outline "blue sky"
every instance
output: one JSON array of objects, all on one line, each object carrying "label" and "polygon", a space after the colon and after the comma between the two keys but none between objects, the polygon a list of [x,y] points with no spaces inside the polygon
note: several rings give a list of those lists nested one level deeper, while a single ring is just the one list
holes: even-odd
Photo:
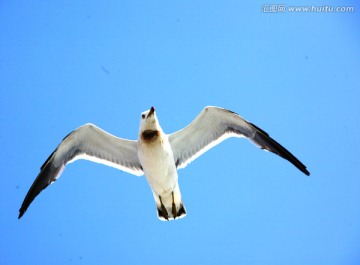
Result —
[{"label": "blue sky", "polygon": [[[360,53],[359,4],[355,1],[291,1],[285,6],[355,6],[355,12],[262,12],[263,6],[278,3],[251,1],[245,4],[238,1],[89,1],[85,2],[75,1],[2,1],[0,5],[0,136],[2,169],[0,201],[0,264],[153,264],[161,262],[176,264],[360,264],[360,222],[360,169],[358,158],[360,127],[359,89],[360,85]],[[83,124],[90,122],[119,137],[136,140],[141,112],[155,106],[164,131],[170,133],[183,128],[207,105],[220,106],[234,111],[264,130],[301,160],[309,169],[311,176],[307,177],[286,161],[272,154],[261,151],[243,139],[230,139],[206,153],[179,173],[180,187],[188,215],[183,219],[166,223],[158,220],[152,194],[144,177],[138,177],[101,165],[82,160],[68,165],[60,179],[37,197],[22,219],[17,220],[18,210],[42,163],[68,133]]]}]

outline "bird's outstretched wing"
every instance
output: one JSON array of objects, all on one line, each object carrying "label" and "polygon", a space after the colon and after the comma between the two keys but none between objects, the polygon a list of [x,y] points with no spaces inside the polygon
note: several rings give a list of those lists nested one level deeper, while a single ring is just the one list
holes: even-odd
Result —
[{"label": "bird's outstretched wing", "polygon": [[183,129],[174,133],[169,135],[169,140],[173,151],[175,163],[178,168],[182,168],[208,150],[229,137],[245,137],[260,148],[274,153],[289,161],[306,175],[310,175],[305,166],[298,159],[282,146],[273,139],[265,132],[253,124],[247,121],[234,112],[217,107],[208,106],[197,116],[193,122]]},{"label": "bird's outstretched wing", "polygon": [[38,194],[50,184],[59,178],[66,164],[74,161],[78,159],[84,159],[114,167],[129,173],[139,176],[143,174],[142,168],[137,155],[137,141],[122,139],[114,136],[91,124],[87,124],[78,128],[65,137],[61,143],[49,157],[42,166],[39,174],[33,183],[26,196],[19,211],[19,219],[24,214],[28,207]]}]

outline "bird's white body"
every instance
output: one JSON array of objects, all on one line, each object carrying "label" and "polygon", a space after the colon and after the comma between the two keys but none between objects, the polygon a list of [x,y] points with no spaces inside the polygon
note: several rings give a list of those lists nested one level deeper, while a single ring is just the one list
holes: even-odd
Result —
[{"label": "bird's white body", "polygon": [[[172,149],[167,135],[162,130],[157,120],[156,115],[153,111],[149,117],[149,112],[145,112],[142,114],[146,116],[146,121],[140,123],[138,142],[138,157],[147,180],[152,190],[153,194],[158,210],[159,218],[163,220],[175,219],[177,217],[184,217],[186,214],[185,208],[183,214],[177,215],[179,209],[184,208],[182,203],[180,191],[178,183],[178,176]],[[146,136],[146,132],[148,132],[148,136]],[[161,213],[162,210],[166,213]],[[161,207],[165,207],[165,210]]]},{"label": "bird's white body", "polygon": [[170,194],[172,190],[174,190],[177,185],[178,178],[173,156],[172,150],[168,140],[166,136],[162,136],[164,137],[160,137],[151,143],[147,143],[143,141],[138,141],[138,152],[139,160],[142,165],[144,173],[150,186],[157,195],[161,195]]},{"label": "bird's white body", "polygon": [[141,116],[138,140],[129,140],[116,137],[108,133],[92,124],[86,124],[76,129],[68,135],[64,139],[49,157],[42,166],[39,174],[30,188],[20,209],[19,218],[24,214],[28,207],[38,194],[50,184],[59,178],[67,164],[78,159],[85,159],[114,167],[137,176],[144,174],[152,190],[156,204],[159,218],[163,220],[170,220],[186,216],[186,211],[182,201],[179,187],[177,170],[184,167],[208,150],[229,137],[245,137],[260,148],[274,153],[289,161],[305,174],[310,174],[299,160],[262,130],[233,112],[219,107],[207,107],[186,127],[174,133],[168,135],[164,133],[158,121],[153,106],[150,110],[143,112]]}]

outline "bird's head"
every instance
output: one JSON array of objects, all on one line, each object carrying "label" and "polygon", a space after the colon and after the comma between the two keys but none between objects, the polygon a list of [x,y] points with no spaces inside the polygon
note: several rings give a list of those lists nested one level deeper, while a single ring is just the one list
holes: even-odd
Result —
[{"label": "bird's head", "polygon": [[141,113],[140,124],[140,133],[148,130],[149,131],[161,131],[161,128],[159,124],[158,120],[156,116],[155,109],[154,107],[151,107],[150,110],[145,111]]}]

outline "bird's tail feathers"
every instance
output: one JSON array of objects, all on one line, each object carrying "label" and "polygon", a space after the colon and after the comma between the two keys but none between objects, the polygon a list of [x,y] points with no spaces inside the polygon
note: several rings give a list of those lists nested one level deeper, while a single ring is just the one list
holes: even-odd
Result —
[{"label": "bird's tail feathers", "polygon": [[154,193],[157,208],[158,218],[163,221],[176,220],[174,219],[182,218],[186,216],[186,210],[182,201],[181,196],[179,192],[173,191],[167,196],[160,196]]}]

